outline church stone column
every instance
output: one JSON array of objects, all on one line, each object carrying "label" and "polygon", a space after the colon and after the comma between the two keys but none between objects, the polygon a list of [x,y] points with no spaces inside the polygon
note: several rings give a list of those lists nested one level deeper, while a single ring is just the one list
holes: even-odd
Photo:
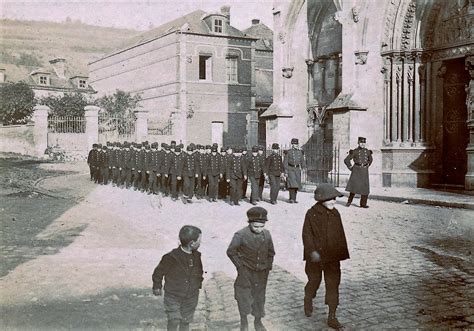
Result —
[{"label": "church stone column", "polygon": [[468,71],[470,75],[470,82],[466,90],[467,94],[466,101],[468,116],[467,124],[469,133],[469,142],[467,148],[467,172],[465,176],[465,190],[474,190],[474,104],[473,106],[474,98],[474,56],[467,56],[465,62],[465,67]]}]

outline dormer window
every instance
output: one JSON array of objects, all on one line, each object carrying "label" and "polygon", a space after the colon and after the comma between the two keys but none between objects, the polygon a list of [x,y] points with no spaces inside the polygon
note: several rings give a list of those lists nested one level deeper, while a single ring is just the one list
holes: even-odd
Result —
[{"label": "dormer window", "polygon": [[45,75],[40,75],[39,78],[39,85],[49,85],[49,77]]},{"label": "dormer window", "polygon": [[87,81],[83,79],[79,79],[78,82],[78,87],[82,89],[88,88],[87,87]]},{"label": "dormer window", "polygon": [[214,27],[213,31],[216,33],[223,33],[223,20],[221,19],[214,19]]}]

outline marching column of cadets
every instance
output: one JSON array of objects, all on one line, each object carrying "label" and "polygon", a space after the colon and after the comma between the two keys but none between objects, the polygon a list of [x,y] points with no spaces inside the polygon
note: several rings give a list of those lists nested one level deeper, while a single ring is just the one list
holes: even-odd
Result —
[{"label": "marching column of cadets", "polygon": [[[109,142],[105,145],[95,144],[89,153],[87,161],[90,169],[90,178],[96,183],[106,185],[110,183],[114,186],[122,188],[131,188],[152,194],[160,194],[170,197],[175,202],[180,196],[184,204],[191,203],[194,195],[199,199],[206,199],[211,202],[215,202],[219,199],[228,200],[230,205],[239,205],[241,200],[246,198],[248,182],[250,182],[251,190],[249,202],[254,205],[263,200],[263,189],[266,178],[270,184],[270,203],[276,204],[280,185],[280,178],[288,176],[287,172],[286,161],[279,155],[279,144],[272,144],[272,152],[266,157],[264,146],[253,146],[249,153],[246,148],[238,146],[221,147],[219,153],[218,144],[202,145],[191,143],[184,149],[183,144],[177,144],[173,140],[171,144],[161,143],[150,143],[146,141],[142,143],[116,142]],[[296,202],[296,194],[294,199],[290,196],[290,203]]]}]

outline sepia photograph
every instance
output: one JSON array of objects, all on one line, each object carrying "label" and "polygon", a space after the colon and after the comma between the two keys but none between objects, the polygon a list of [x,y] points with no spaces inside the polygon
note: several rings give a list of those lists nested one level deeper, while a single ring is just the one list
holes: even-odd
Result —
[{"label": "sepia photograph", "polygon": [[0,330],[266,331],[337,330],[474,330],[474,0],[0,0]]}]

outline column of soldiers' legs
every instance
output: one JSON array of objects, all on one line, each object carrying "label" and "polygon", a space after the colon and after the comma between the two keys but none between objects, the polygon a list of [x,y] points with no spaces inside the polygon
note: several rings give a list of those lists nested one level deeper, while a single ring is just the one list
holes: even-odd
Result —
[{"label": "column of soldiers' legs", "polygon": [[140,189],[139,188],[140,184],[140,180],[141,178],[140,176],[141,172],[142,171],[136,168],[133,171],[133,186],[134,190]]},{"label": "column of soldiers' legs", "polygon": [[259,182],[260,178],[256,178],[252,176],[250,178],[251,188],[250,203],[254,205],[256,205],[259,200]]},{"label": "column of soldiers' legs", "polygon": [[208,178],[209,182],[209,201],[212,202],[216,202],[217,200],[217,194],[219,182],[219,175],[213,176],[214,175],[210,175]]},{"label": "column of soldiers' legs", "polygon": [[125,188],[127,188],[127,189],[131,187],[133,182],[133,178],[134,170],[130,168],[126,168],[125,181]]},{"label": "column of soldiers' legs", "polygon": [[178,198],[178,185],[180,185],[179,181],[176,174],[172,174],[170,175],[171,179],[170,178],[171,186],[171,197],[173,201],[176,201]]},{"label": "column of soldiers' legs", "polygon": [[228,184],[225,178],[225,176],[221,177],[223,178],[220,178],[218,186],[218,198],[222,200],[225,200],[227,196],[227,190]]},{"label": "column of soldiers' legs", "polygon": [[242,195],[242,184],[243,180],[240,178],[236,179],[231,179],[230,184],[231,195],[230,198],[230,204],[233,205],[239,205],[239,201]]},{"label": "column of soldiers' legs", "polygon": [[169,174],[162,173],[162,187],[161,187],[163,195],[167,197],[170,193],[171,183],[171,178]]},{"label": "column of soldiers' legs", "polygon": [[280,188],[280,176],[270,175],[269,174],[270,188],[270,203],[272,204],[276,204],[277,202],[278,195]]},{"label": "column of soldiers' legs", "polygon": [[192,201],[193,194],[195,185],[195,177],[186,175],[183,178],[183,203],[191,203]]},{"label": "column of soldiers' legs", "polygon": [[156,180],[157,182],[156,172],[150,170],[148,173],[148,179],[146,189],[145,189],[148,194],[156,194],[155,189],[156,191]]},{"label": "column of soldiers' legs", "polygon": [[258,181],[258,201],[263,201],[263,193],[265,181],[265,178],[262,173]]},{"label": "column of soldiers' legs", "polygon": [[248,186],[248,179],[246,179],[242,181],[242,194],[241,199],[246,199],[247,190]]},{"label": "column of soldiers' legs", "polygon": [[149,174],[144,170],[141,171],[140,189],[143,192],[147,190],[148,183],[149,179]]}]

